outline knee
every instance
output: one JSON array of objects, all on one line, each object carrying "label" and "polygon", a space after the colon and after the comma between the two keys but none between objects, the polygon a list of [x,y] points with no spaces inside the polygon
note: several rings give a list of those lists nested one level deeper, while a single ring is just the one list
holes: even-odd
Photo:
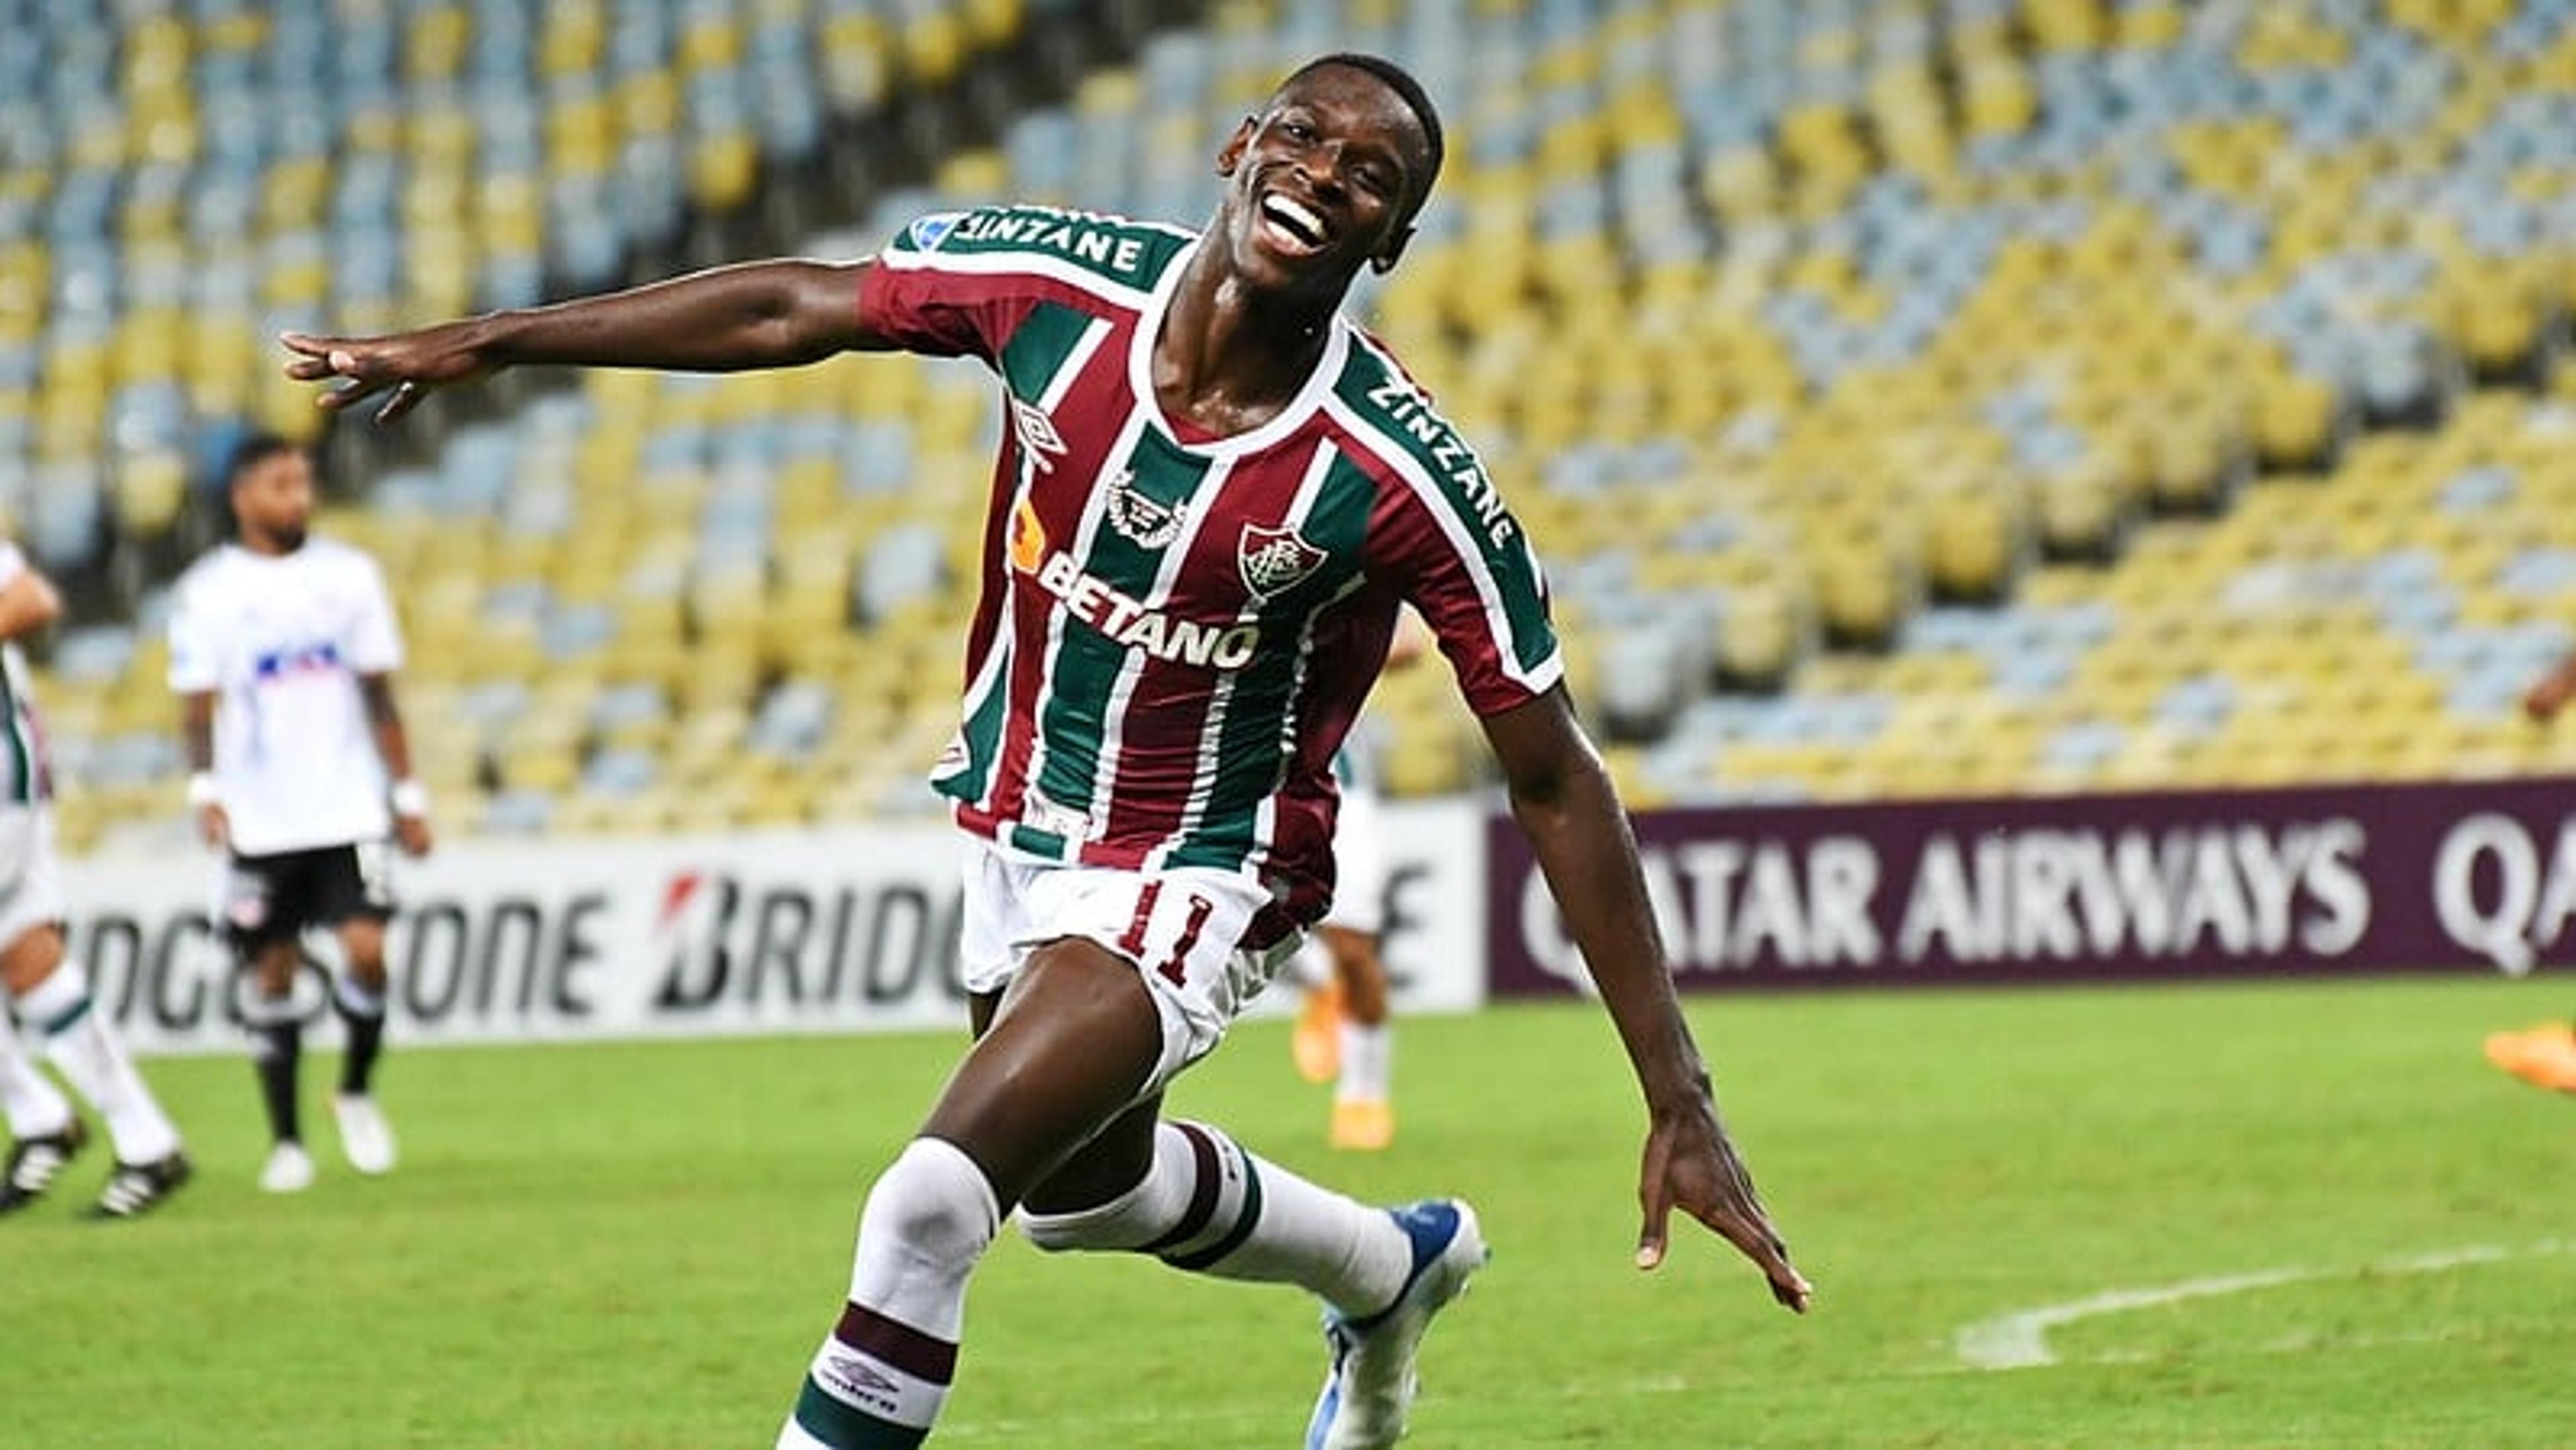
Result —
[{"label": "knee", "polygon": [[913,1140],[870,1190],[862,1216],[862,1238],[881,1234],[923,1262],[952,1266],[971,1264],[991,1242],[998,1230],[998,1205],[985,1175],[963,1151],[943,1140],[925,1137]]},{"label": "knee", "polygon": [[1035,1248],[1052,1253],[1075,1251],[1141,1251],[1167,1236],[1189,1213],[1200,1182],[1192,1132],[1213,1145],[1217,1137],[1204,1129],[1186,1129],[1167,1122],[1156,1125],[1153,1154],[1138,1182],[1093,1207],[1058,1213],[1021,1212],[1021,1232]]}]

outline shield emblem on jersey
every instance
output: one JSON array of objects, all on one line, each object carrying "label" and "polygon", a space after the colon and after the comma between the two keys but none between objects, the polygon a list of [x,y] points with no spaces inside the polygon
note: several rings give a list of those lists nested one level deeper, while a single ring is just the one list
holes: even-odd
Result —
[{"label": "shield emblem on jersey", "polygon": [[1245,524],[1237,547],[1240,576],[1255,599],[1264,602],[1308,579],[1325,562],[1328,553],[1300,537],[1293,528],[1275,528]]}]

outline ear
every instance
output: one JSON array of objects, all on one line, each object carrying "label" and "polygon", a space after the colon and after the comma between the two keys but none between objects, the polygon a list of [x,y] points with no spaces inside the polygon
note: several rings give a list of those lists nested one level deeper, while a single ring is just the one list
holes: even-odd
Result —
[{"label": "ear", "polygon": [[1221,177],[1232,178],[1257,129],[1257,118],[1247,115],[1242,120],[1218,154],[1215,171]]},{"label": "ear", "polygon": [[1392,271],[1415,233],[1415,228],[1408,223],[1394,232],[1385,243],[1369,260],[1370,269],[1381,276]]}]

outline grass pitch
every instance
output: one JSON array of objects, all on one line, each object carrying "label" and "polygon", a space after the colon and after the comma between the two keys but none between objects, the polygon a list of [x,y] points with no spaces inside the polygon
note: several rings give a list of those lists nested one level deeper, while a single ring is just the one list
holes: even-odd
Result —
[{"label": "grass pitch", "polygon": [[[1254,1024],[1184,1081],[1178,1100],[1273,1158],[1375,1200],[1457,1191],[1477,1201],[1499,1257],[1430,1341],[1412,1445],[1442,1447],[2576,1446],[2576,1103],[2512,1083],[2479,1060],[2480,1034],[2576,1008],[2562,979],[1743,999],[1693,1007],[1737,1132],[1820,1300],[1804,1321],[1770,1306],[1754,1273],[1693,1228],[1658,1276],[1629,1268],[1639,1114],[1607,1024],[1590,1008],[1517,1009],[1405,1024],[1398,1048],[1400,1141],[1373,1159],[1323,1151],[1324,1095],[1292,1076],[1281,1025]],[[406,1155],[392,1178],[362,1182],[340,1164],[320,1100],[331,1062],[307,1064],[321,1182],[302,1198],[267,1199],[251,1186],[262,1146],[248,1066],[225,1058],[147,1064],[190,1136],[201,1179],[155,1219],[101,1228],[73,1216],[105,1169],[96,1153],[43,1206],[0,1224],[9,1365],[0,1447],[766,1447],[840,1299],[858,1198],[925,1108],[957,1044],[917,1037],[398,1052],[382,1085]],[[1198,1281],[1138,1261],[1045,1259],[1007,1236],[976,1281],[964,1364],[936,1445],[1194,1450],[1294,1446],[1323,1362],[1310,1306],[1291,1292]],[[1962,1358],[1961,1334],[1981,1331],[2053,1362],[1991,1371]]]}]

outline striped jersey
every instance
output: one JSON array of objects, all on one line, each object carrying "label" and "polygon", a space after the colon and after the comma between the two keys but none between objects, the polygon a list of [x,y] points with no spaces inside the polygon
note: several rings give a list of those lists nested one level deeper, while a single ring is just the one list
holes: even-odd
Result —
[{"label": "striped jersey", "polygon": [[1219,439],[1164,414],[1151,387],[1151,346],[1197,239],[1185,230],[1046,208],[1008,207],[921,218],[878,255],[862,283],[861,316],[871,331],[913,352],[979,358],[1000,377],[1007,415],[988,503],[980,600],[969,631],[962,726],[931,777],[964,827],[1024,856],[1137,870],[1201,867],[1255,875],[1296,922],[1317,920],[1330,898],[1333,758],[1381,667],[1402,603],[1427,619],[1472,708],[1488,715],[1525,703],[1553,687],[1563,672],[1537,562],[1475,455],[1377,341],[1337,316],[1318,367],[1294,400],[1263,426]]},{"label": "striped jersey", "polygon": [[[0,803],[21,806],[41,804],[52,797],[52,781],[49,754],[32,695],[30,669],[18,644],[12,640],[0,644],[0,726],[7,739],[0,743]],[[0,590],[7,590],[32,568],[16,543],[0,540]]]}]

